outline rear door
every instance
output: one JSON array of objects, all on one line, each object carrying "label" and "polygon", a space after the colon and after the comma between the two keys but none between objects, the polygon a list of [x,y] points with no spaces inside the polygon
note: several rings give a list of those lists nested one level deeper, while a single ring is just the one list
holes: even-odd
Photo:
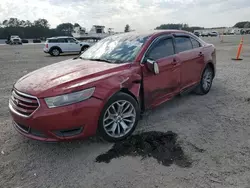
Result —
[{"label": "rear door", "polygon": [[176,35],[175,38],[175,44],[177,55],[181,62],[180,75],[181,83],[181,87],[180,85],[181,90],[185,89],[196,84],[200,81],[200,76],[204,66],[204,56],[202,52],[202,47],[200,43],[195,39],[191,37],[188,35]]},{"label": "rear door", "polygon": [[[164,36],[155,40],[145,55],[142,66],[143,76],[144,99],[146,108],[150,108],[158,105],[170,99],[179,92],[180,80],[180,62],[175,55],[173,40],[173,36]],[[146,59],[154,60],[158,65],[159,69],[159,74],[155,75],[152,71],[149,70],[147,66]]]},{"label": "rear door", "polygon": [[57,39],[58,43],[58,46],[61,48],[62,52],[67,52],[69,50],[66,38],[59,38]]},{"label": "rear door", "polygon": [[69,51],[74,52],[80,52],[81,48],[81,44],[76,40],[73,38],[68,38],[68,41]]}]

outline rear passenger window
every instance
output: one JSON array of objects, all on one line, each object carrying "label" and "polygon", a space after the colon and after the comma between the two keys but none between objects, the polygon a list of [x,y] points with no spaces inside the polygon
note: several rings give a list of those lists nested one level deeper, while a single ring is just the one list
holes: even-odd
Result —
[{"label": "rear passenger window", "polygon": [[201,47],[200,43],[196,40],[192,38],[190,38],[192,43],[193,48],[197,48]]},{"label": "rear passenger window", "polygon": [[51,43],[57,43],[58,42],[57,39],[49,39],[48,42]]},{"label": "rear passenger window", "polygon": [[181,52],[193,49],[193,47],[191,41],[189,37],[175,37],[176,47],[176,49],[178,53]]},{"label": "rear passenger window", "polygon": [[164,39],[160,41],[154,46],[153,47],[150,51],[148,55],[148,57],[154,60],[160,59],[166,57],[173,55],[174,55],[174,51],[173,42],[171,38],[167,38],[169,39]]},{"label": "rear passenger window", "polygon": [[59,38],[58,41],[58,43],[67,43],[67,40],[63,38]]}]

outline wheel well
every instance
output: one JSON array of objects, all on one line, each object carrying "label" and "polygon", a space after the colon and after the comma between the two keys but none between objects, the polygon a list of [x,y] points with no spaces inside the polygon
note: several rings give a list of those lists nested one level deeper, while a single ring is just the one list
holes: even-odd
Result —
[{"label": "wheel well", "polygon": [[215,71],[214,66],[212,62],[210,62],[206,65],[209,66],[211,69],[212,67],[213,73],[213,78],[215,75]]},{"label": "wheel well", "polygon": [[126,88],[123,88],[119,91],[130,95],[137,101],[138,105],[139,103],[137,97],[131,92]]},{"label": "wheel well", "polygon": [[131,92],[126,88],[123,88],[119,91],[125,93],[131,96],[135,99],[138,104],[141,111],[142,112],[144,112],[145,109],[144,106],[143,96],[141,95],[142,93],[140,89],[140,94],[139,99]]},{"label": "wheel well", "polygon": [[89,48],[91,46],[87,45],[84,45],[84,47],[83,45],[81,49],[85,48]]},{"label": "wheel well", "polygon": [[60,47],[54,46],[50,48],[50,53],[53,49],[57,49],[61,52],[59,53],[62,53],[62,51]]}]

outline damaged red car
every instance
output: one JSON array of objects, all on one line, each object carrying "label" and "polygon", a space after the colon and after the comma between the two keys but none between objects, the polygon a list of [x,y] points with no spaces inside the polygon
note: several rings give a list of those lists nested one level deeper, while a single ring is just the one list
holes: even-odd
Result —
[{"label": "damaged red car", "polygon": [[107,141],[117,141],[127,138],[135,129],[141,113],[148,109],[155,107],[183,92],[193,91],[201,95],[207,94],[211,88],[216,69],[216,51],[214,46],[205,42],[191,33],[178,30],[166,30],[164,31],[154,31],[142,33],[132,32],[112,36],[102,39],[78,57],[47,66],[30,73],[18,80],[14,85],[9,102],[9,107],[13,120],[14,126],[19,133],[30,138],[43,141],[62,141],[89,137],[97,133]]}]

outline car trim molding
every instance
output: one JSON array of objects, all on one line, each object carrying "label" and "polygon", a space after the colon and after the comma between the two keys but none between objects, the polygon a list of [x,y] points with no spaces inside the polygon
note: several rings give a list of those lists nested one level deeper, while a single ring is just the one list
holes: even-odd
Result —
[{"label": "car trim molding", "polygon": [[21,92],[15,89],[14,89],[16,93],[19,93],[21,95],[32,98],[37,100],[38,106],[30,115],[25,115],[18,112],[12,107],[11,103],[11,99],[9,99],[9,109],[14,113],[22,117],[27,118],[31,117],[40,107],[40,102],[38,98],[34,96],[24,93]]}]

